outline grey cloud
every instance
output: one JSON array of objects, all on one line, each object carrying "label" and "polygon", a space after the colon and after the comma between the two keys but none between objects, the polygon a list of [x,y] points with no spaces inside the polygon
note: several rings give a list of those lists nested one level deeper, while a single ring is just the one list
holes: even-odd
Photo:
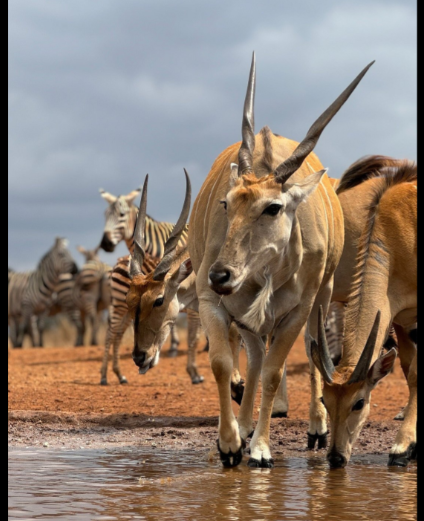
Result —
[{"label": "grey cloud", "polygon": [[[135,1],[69,2],[54,0],[14,0],[9,6],[9,264],[18,269],[31,268],[51,244],[55,235],[68,236],[74,252],[77,243],[92,248],[101,238],[105,204],[98,194],[99,186],[116,194],[128,192],[141,184],[147,171],[150,175],[148,210],[156,219],[175,221],[183,198],[183,167],[188,168],[196,194],[216,156],[227,146],[240,139],[241,111],[252,50],[257,54],[256,130],[266,124],[278,133],[299,141],[313,121],[370,60],[377,60],[355,92],[321,137],[315,150],[331,175],[338,178],[346,167],[362,155],[376,153],[416,159],[416,4],[411,1],[341,1],[261,2]],[[103,258],[112,264],[117,255],[102,254]]]}]

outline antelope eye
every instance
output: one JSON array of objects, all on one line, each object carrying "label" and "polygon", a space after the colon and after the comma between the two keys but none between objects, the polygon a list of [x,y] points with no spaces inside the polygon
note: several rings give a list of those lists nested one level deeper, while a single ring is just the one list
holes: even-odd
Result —
[{"label": "antelope eye", "polygon": [[158,307],[162,305],[164,301],[164,298],[162,297],[160,297],[156,299],[153,305],[153,307]]},{"label": "antelope eye", "polygon": [[352,408],[352,411],[357,411],[361,410],[364,406],[365,402],[364,399],[361,399],[357,401]]},{"label": "antelope eye", "polygon": [[227,210],[227,202],[225,200],[221,200],[223,201],[219,201],[221,202],[219,203],[223,205],[225,210]]},{"label": "antelope eye", "polygon": [[270,204],[262,213],[262,215],[265,215],[276,216],[279,212],[282,207],[282,205],[276,204]]}]

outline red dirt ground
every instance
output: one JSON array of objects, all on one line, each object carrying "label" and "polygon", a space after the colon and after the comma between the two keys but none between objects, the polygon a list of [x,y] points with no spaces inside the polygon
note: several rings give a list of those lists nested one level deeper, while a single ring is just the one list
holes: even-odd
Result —
[{"label": "red dirt ground", "polygon": [[[120,386],[110,366],[108,373],[109,386],[100,386],[100,367],[104,347],[60,347],[9,349],[8,372],[8,411],[41,411],[79,416],[93,414],[103,416],[121,414],[169,417],[218,417],[219,409],[216,385],[209,364],[208,355],[204,352],[198,354],[198,367],[205,380],[202,384],[193,385],[185,371],[186,359],[186,345],[182,341],[180,355],[169,359],[165,345],[159,364],[145,375],[139,375],[131,357],[131,347],[125,344],[121,349],[121,366],[130,384]],[[289,355],[288,367],[289,419],[307,420],[310,394],[309,385],[308,366],[303,339],[299,338]],[[409,391],[397,360],[394,373],[385,378],[373,392],[370,421],[391,420],[406,403]],[[240,367],[243,374],[245,365],[245,353],[242,349]],[[238,411],[238,405],[233,403],[234,411]],[[260,401],[257,396],[257,408]]]}]

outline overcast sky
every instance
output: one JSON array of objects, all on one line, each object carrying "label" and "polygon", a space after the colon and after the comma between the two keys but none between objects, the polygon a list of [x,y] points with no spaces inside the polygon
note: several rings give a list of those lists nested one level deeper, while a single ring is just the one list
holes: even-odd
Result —
[{"label": "overcast sky", "polygon": [[[241,139],[241,116],[252,51],[257,53],[257,83],[255,109],[256,131],[266,124],[276,133],[300,141],[316,117],[332,102],[368,62],[376,61],[349,100],[325,130],[315,150],[330,175],[337,178],[354,161],[365,154],[381,154],[416,160],[416,2],[409,0],[264,0],[260,1],[142,0],[10,0],[9,5],[9,156],[9,267],[32,270],[57,235],[68,237],[75,260],[81,265],[82,257],[75,249],[78,243],[90,249],[98,244],[103,233],[105,202],[98,193],[100,187],[116,195],[126,193],[141,185],[146,173],[150,173],[148,211],[155,219],[176,222],[184,196],[183,166],[188,169],[196,196],[216,156],[229,145]],[[113,254],[102,253],[101,258],[111,264],[127,251],[123,244]]]}]

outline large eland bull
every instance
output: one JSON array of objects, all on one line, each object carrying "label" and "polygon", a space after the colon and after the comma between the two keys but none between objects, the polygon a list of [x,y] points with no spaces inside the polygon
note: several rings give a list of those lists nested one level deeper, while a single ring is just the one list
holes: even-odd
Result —
[{"label": "large eland bull", "polygon": [[[269,444],[270,421],[275,394],[279,386],[286,357],[305,324],[305,339],[308,356],[312,338],[317,339],[318,310],[321,305],[326,313],[331,299],[334,272],[343,250],[343,216],[339,201],[322,165],[313,150],[323,130],[351,94],[371,65],[367,66],[337,99],[314,123],[301,143],[273,134],[267,126],[254,136],[255,57],[253,55],[243,114],[242,141],[227,148],[216,159],[195,201],[189,223],[189,252],[196,275],[200,317],[210,343],[209,357],[219,391],[220,413],[218,446],[223,465],[231,467],[241,463],[243,443],[253,430],[253,405],[260,375],[262,379],[262,396],[259,419],[251,441],[249,465],[253,467],[273,467]],[[232,371],[232,354],[228,339],[231,321],[236,323],[245,343],[248,356],[247,381],[237,421],[231,406],[230,382]],[[312,394],[310,412],[309,437],[325,439],[327,430],[325,409],[321,401],[321,375],[310,358]],[[269,341],[268,354],[265,345],[268,337]]]}]

